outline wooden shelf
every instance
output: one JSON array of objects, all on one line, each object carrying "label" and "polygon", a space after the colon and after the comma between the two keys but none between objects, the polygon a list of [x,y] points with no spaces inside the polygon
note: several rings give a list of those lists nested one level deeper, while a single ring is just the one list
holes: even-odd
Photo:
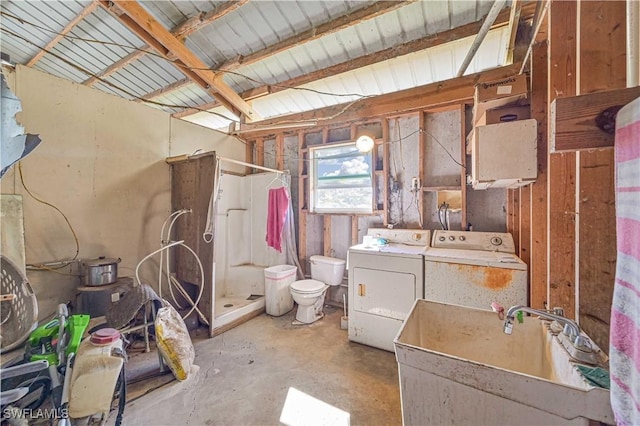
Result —
[{"label": "wooden shelf", "polygon": [[461,191],[461,186],[436,186],[424,187],[423,185],[422,190],[424,192],[428,192],[447,191]]}]

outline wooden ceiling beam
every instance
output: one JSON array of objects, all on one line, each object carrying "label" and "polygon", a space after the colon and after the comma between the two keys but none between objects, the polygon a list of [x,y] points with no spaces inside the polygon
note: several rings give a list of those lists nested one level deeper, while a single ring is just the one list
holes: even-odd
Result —
[{"label": "wooden ceiling beam", "polygon": [[239,111],[250,121],[258,119],[257,113],[230,87],[224,82],[221,75],[212,70],[179,40],[165,28],[136,1],[113,0],[110,5],[115,4],[117,8],[125,12],[118,18],[141,38],[157,51],[166,57],[172,55],[178,58],[172,62],[179,70],[205,88],[225,106],[235,114]]},{"label": "wooden ceiling beam", "polygon": [[46,51],[50,50],[57,44],[79,23],[83,20],[89,15],[99,6],[95,1],[90,3],[56,35],[44,48],[38,51],[26,64],[26,66],[31,67],[37,63],[44,55]]},{"label": "wooden ceiling beam", "polygon": [[258,62],[268,57],[300,45],[320,38],[327,35],[358,24],[412,3],[417,0],[408,0],[406,1],[379,1],[370,6],[362,8],[341,16],[335,19],[281,41],[261,50],[245,56],[240,56],[233,60],[224,63],[217,69],[222,70],[234,70],[241,66],[244,66]]},{"label": "wooden ceiling beam", "polygon": [[[248,0],[228,1],[208,12],[203,12],[196,16],[188,19],[175,27],[170,33],[179,38],[183,41],[190,35],[196,32],[205,26],[246,4]],[[149,53],[151,49],[148,45],[144,45],[137,50],[122,58],[108,67],[97,75],[99,77],[106,77],[114,73]],[[84,85],[91,86],[99,80],[95,77],[91,77],[83,82]],[[103,1],[103,6],[109,3]]]},{"label": "wooden ceiling beam", "polygon": [[[284,90],[290,87],[295,87],[328,77],[401,56],[433,47],[477,34],[484,21],[477,21],[456,28],[431,35],[383,50],[378,52],[363,56],[281,82],[276,85],[264,85],[239,93],[243,99],[254,99]],[[177,118],[181,118],[220,106],[218,102],[210,102],[194,108],[186,109],[173,115]],[[533,16],[536,6],[534,2],[529,2],[522,6],[521,13],[522,20],[529,19]],[[499,27],[508,23],[510,18],[510,10],[503,10],[495,20],[494,27]],[[146,99],[151,99],[155,96],[154,92],[142,97]],[[165,91],[157,95],[167,93]]]},{"label": "wooden ceiling beam", "polygon": [[335,105],[311,111],[293,114],[251,123],[249,127],[265,129],[252,132],[243,133],[243,138],[250,139],[262,135],[273,134],[274,130],[268,127],[286,124],[299,124],[299,127],[304,127],[310,122],[315,122],[319,125],[325,125],[337,123],[347,123],[367,118],[400,114],[422,110],[430,111],[456,104],[468,103],[473,101],[475,86],[479,83],[501,79],[516,75],[520,68],[520,63],[510,65],[460,77],[374,97],[363,99],[357,103]]},{"label": "wooden ceiling beam", "polygon": [[192,34],[198,31],[202,28],[245,5],[249,0],[233,0],[222,4],[207,12],[203,12],[198,15],[188,19],[175,27],[172,32],[176,37],[183,40]]}]

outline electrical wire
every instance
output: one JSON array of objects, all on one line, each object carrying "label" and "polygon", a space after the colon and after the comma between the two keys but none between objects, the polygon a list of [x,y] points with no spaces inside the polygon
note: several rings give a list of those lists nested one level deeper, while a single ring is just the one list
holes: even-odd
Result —
[{"label": "electrical wire", "polygon": [[[54,30],[18,17],[0,10],[0,14],[24,24],[30,25],[34,27],[63,37],[68,39],[111,46],[115,46],[134,51],[138,51],[158,58],[168,62],[181,69],[192,71],[208,71],[217,74],[225,74],[234,75],[240,77],[257,84],[284,89],[289,89],[312,92],[321,95],[325,95],[337,97],[358,97],[357,101],[366,98],[371,97],[376,95],[366,95],[359,93],[338,93],[323,91],[307,87],[293,86],[276,83],[270,83],[260,79],[254,78],[242,73],[236,71],[198,67],[190,67],[170,59],[163,55],[154,52],[148,47],[144,48],[113,42],[79,37],[68,34],[60,33]],[[97,79],[102,82],[104,82],[100,76],[89,72],[90,77]],[[31,44],[47,53],[52,54],[51,52],[33,43]],[[25,42],[27,40],[12,32],[7,29],[7,33],[23,39]],[[329,120],[335,118],[335,116],[322,118],[317,120]],[[176,104],[175,108],[195,108],[197,107],[177,106]],[[139,100],[148,102],[152,101],[137,97],[135,98]],[[237,120],[232,120],[227,117],[228,120],[238,122]],[[344,111],[340,111],[337,115],[341,114]]]},{"label": "electrical wire", "polygon": [[447,155],[450,157],[452,161],[464,169],[466,169],[466,168],[461,162],[457,161],[449,151],[434,135],[427,131],[423,129],[420,129],[420,132],[422,132],[429,136],[436,141],[437,144],[440,145]]},{"label": "electrical wire", "polygon": [[[76,233],[68,218],[59,208],[52,204],[39,198],[33,194],[27,186],[24,179],[22,168],[22,163],[21,160],[18,164],[18,169],[21,183],[27,194],[37,201],[52,208],[62,215],[72,234],[76,245],[76,251],[72,259],[68,261],[64,261],[60,267],[56,268],[49,268],[43,265],[29,265],[34,269],[39,269],[56,272],[55,270],[63,268],[77,260],[79,253],[80,246],[79,245],[79,241]],[[75,275],[69,274],[58,272],[59,274],[77,276]]]},{"label": "electrical wire", "polygon": [[132,98],[148,104],[170,108],[189,109],[194,109],[200,112],[205,112],[233,122],[240,123],[238,119],[228,117],[223,114],[197,107],[184,105],[171,104],[145,99],[116,84],[115,84],[68,60],[62,56],[52,51],[42,47],[22,36],[4,28],[0,28],[0,31],[4,32],[22,40],[31,45],[47,53],[73,68],[85,74],[98,80],[102,83]]}]

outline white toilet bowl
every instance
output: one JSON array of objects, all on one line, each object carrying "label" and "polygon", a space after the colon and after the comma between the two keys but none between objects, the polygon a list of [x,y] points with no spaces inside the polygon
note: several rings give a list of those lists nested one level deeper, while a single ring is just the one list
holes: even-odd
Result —
[{"label": "white toilet bowl", "polygon": [[298,305],[296,316],[296,320],[302,323],[313,323],[324,316],[322,310],[327,289],[331,286],[336,286],[341,284],[343,278],[345,266],[345,261],[341,259],[337,259],[323,256],[310,256],[311,270],[311,279],[296,281],[290,285],[290,292],[294,300]]},{"label": "white toilet bowl", "polygon": [[290,292],[294,300],[298,305],[296,320],[305,323],[311,323],[323,317],[322,307],[324,302],[324,297],[329,286],[320,281],[310,279],[297,281],[291,284],[290,288]]}]

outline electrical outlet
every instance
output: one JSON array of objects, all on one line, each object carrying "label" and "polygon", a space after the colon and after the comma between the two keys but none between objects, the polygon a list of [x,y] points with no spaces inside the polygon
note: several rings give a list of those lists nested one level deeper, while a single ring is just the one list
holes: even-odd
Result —
[{"label": "electrical outlet", "polygon": [[420,189],[420,182],[418,177],[413,177],[412,179],[411,188],[413,192],[418,192]]}]

